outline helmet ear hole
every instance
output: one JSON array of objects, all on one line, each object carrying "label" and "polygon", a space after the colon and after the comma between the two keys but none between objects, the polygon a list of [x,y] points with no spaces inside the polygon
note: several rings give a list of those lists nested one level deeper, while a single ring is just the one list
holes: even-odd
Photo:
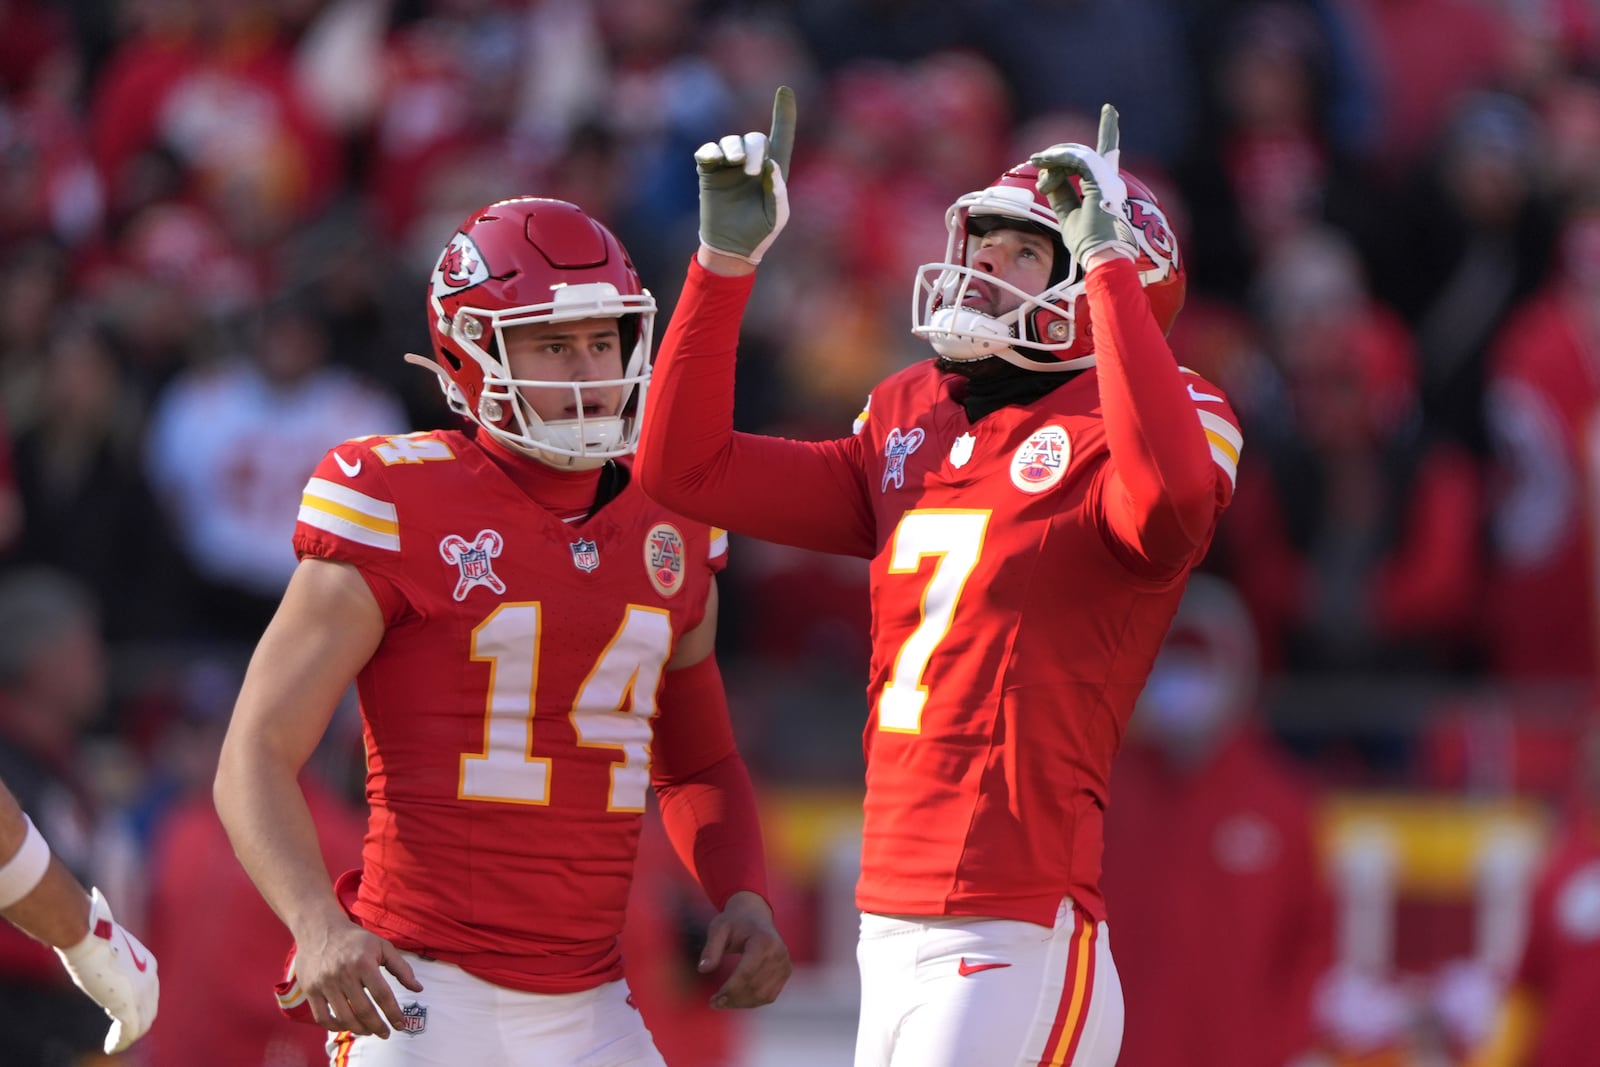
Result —
[{"label": "helmet ear hole", "polygon": [[1054,346],[1059,346],[1071,344],[1080,328],[1080,324],[1086,322],[1086,308],[1075,306],[1075,316],[1069,316],[1061,307],[1053,305],[1035,309],[1028,316],[1026,334],[1027,339]]}]

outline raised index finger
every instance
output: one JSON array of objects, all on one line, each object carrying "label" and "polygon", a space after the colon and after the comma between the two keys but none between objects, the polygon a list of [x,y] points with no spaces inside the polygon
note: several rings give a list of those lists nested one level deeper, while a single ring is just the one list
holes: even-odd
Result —
[{"label": "raised index finger", "polygon": [[1104,157],[1113,158],[1111,154],[1119,150],[1119,116],[1115,107],[1108,102],[1102,106],[1096,151]]},{"label": "raised index finger", "polygon": [[793,89],[785,85],[777,89],[774,100],[772,122],[769,137],[769,156],[779,167],[786,178],[788,177],[796,127],[796,105]]}]

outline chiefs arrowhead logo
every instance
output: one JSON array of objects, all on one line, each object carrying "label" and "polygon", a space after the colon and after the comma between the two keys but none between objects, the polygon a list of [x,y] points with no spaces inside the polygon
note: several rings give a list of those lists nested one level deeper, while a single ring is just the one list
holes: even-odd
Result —
[{"label": "chiefs arrowhead logo", "polygon": [[482,283],[490,277],[483,256],[470,236],[457,232],[449,245],[443,252],[434,271],[432,283],[433,295],[441,298],[457,292],[464,288]]}]

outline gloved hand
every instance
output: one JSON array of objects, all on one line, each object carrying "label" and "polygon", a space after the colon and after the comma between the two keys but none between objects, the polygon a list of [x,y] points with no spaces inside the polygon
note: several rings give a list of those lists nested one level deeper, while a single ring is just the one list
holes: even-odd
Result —
[{"label": "gloved hand", "polygon": [[[1134,240],[1127,210],[1127,187],[1119,172],[1120,159],[1118,113],[1111,104],[1103,105],[1096,151],[1080,144],[1058,144],[1034,154],[1029,160],[1040,170],[1036,188],[1047,197],[1061,225],[1063,243],[1079,265],[1084,266],[1089,255],[1107,247],[1131,259],[1136,259]],[[1081,198],[1070,180],[1074,174],[1080,178]]]},{"label": "gloved hand", "polygon": [[149,1029],[157,1014],[159,991],[156,959],[145,946],[114,919],[109,905],[98,888],[92,890],[88,936],[75,945],[56,949],[74,983],[101,1006],[113,1020],[104,1044],[107,1055],[125,1050]]},{"label": "gloved hand", "polygon": [[788,221],[789,210],[785,180],[793,148],[796,112],[793,90],[781,85],[775,95],[770,135],[754,131],[741,136],[732,134],[701,146],[695,154],[699,179],[700,241],[710,249],[757,264]]}]

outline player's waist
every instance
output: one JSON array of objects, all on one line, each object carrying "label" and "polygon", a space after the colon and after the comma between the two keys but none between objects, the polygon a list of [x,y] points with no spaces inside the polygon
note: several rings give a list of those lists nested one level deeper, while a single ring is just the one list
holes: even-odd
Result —
[{"label": "player's waist", "polygon": [[1072,868],[1015,867],[1008,869],[964,869],[959,873],[910,873],[891,864],[866,860],[857,883],[856,902],[860,911],[883,915],[920,916],[967,916],[1018,920],[1050,926],[1063,897],[1071,898],[1084,912],[1098,920],[1104,917],[1104,900],[1098,883],[1099,863]]},{"label": "player's waist", "polygon": [[433,920],[359,902],[354,911],[362,925],[403,949],[452,964],[495,984],[536,993],[562,993],[588,989],[621,976],[619,939],[625,913],[620,909],[607,909],[565,918],[538,907],[539,927],[509,928],[468,927],[456,922]]}]

